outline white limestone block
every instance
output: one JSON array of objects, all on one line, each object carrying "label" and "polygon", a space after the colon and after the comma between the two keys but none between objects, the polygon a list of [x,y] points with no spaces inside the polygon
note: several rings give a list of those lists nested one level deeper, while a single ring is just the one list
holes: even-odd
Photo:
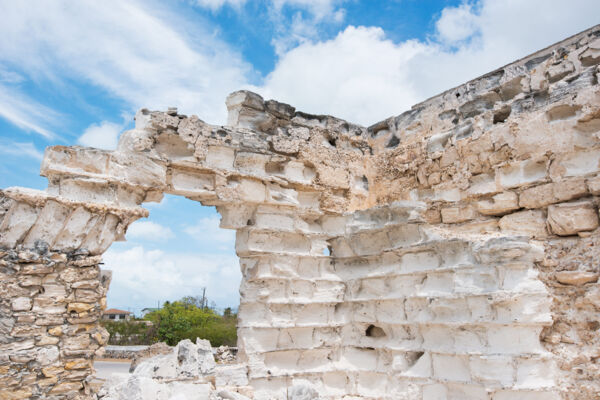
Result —
[{"label": "white limestone block", "polygon": [[468,358],[461,356],[448,355],[442,354],[432,354],[433,375],[437,378],[450,381],[461,382],[470,382],[471,377],[468,360]]},{"label": "white limestone block", "polygon": [[226,170],[232,170],[234,163],[235,153],[234,149],[229,147],[213,146],[208,146],[205,162],[205,166],[212,168]]}]

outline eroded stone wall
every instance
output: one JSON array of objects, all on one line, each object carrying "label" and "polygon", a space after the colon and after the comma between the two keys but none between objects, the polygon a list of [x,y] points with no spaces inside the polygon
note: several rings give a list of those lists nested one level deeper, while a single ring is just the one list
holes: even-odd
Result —
[{"label": "eroded stone wall", "polygon": [[160,200],[163,193],[177,194],[218,208],[222,227],[237,230],[236,248],[243,274],[239,315],[239,359],[248,365],[248,379],[255,399],[286,399],[292,386],[310,385],[324,398],[423,399],[595,399],[600,393],[599,378],[598,197],[600,193],[600,88],[598,81],[600,54],[600,27],[596,27],[413,107],[409,112],[365,128],[328,116],[310,115],[243,90],[228,96],[229,126],[210,126],[194,116],[143,110],[136,115],[136,128],[123,134],[116,151],[57,146],[47,149],[41,171],[50,181],[46,193],[15,188],[2,191],[0,218],[2,257],[0,361],[1,398],[53,397],[58,398],[90,397],[85,382],[91,373],[90,361],[106,339],[97,324],[107,283],[99,270],[100,254],[115,240],[122,240],[129,223],[148,214],[139,204]]}]

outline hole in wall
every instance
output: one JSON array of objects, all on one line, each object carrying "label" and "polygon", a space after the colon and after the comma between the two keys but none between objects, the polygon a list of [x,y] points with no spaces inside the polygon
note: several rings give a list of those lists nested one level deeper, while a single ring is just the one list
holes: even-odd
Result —
[{"label": "hole in wall", "polygon": [[377,326],[373,325],[369,325],[365,331],[365,336],[377,338],[386,337],[385,331],[381,328]]},{"label": "hole in wall", "polygon": [[505,106],[499,110],[494,113],[493,120],[493,124],[504,123],[511,113],[511,107],[509,106]]},{"label": "hole in wall", "polygon": [[579,111],[581,110],[582,106],[580,105],[574,105],[562,104],[564,105],[559,105],[552,108],[547,111],[546,112],[547,117],[550,122],[554,121],[567,119],[576,116]]},{"label": "hole in wall", "polygon": [[[214,347],[224,344],[236,347],[237,310],[240,299],[239,294],[241,278],[240,262],[235,252],[235,230],[219,228],[221,217],[214,207],[203,206],[198,202],[180,196],[166,195],[160,203],[146,203],[142,206],[150,211],[150,217],[138,220],[129,226],[125,242],[115,242],[103,255],[105,265],[102,270],[112,270],[112,278],[107,297],[107,307],[131,313],[129,321],[105,319],[102,324],[112,333],[108,345],[149,345],[165,340],[170,346],[186,338],[193,340],[198,337],[210,340]],[[177,310],[182,308],[193,311],[190,316],[210,315],[211,326],[185,323],[186,328],[178,331],[162,325],[166,321],[181,317]],[[134,335],[116,335],[120,328],[116,324],[128,324]],[[248,214],[240,223],[254,224],[254,218]],[[124,362],[124,373],[130,367]],[[165,336],[170,331],[171,340]],[[97,378],[106,378],[97,374]]]},{"label": "hole in wall", "polygon": [[406,359],[409,366],[411,367],[417,363],[420,358],[424,355],[424,352],[420,351],[421,352],[407,352],[406,355]]},{"label": "hole in wall", "polygon": [[359,191],[364,191],[368,192],[369,188],[369,184],[368,179],[367,177],[363,175],[364,176],[355,176],[354,179],[354,188]]},{"label": "hole in wall", "polygon": [[400,140],[396,135],[392,135],[386,146],[386,148],[392,148],[397,146],[400,144]]},{"label": "hole in wall", "polygon": [[279,161],[277,162],[267,162],[265,165],[265,172],[268,174],[283,174],[285,169],[286,162]]}]

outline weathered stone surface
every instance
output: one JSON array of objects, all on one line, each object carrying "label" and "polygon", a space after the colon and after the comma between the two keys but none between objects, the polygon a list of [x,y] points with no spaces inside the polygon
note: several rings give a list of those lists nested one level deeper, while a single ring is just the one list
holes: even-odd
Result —
[{"label": "weathered stone surface", "polygon": [[506,214],[519,209],[519,199],[517,194],[513,192],[503,192],[492,197],[492,199],[490,200],[479,201],[477,204],[477,208],[480,214],[489,215],[498,216]]},{"label": "weathered stone surface", "polygon": [[578,286],[583,285],[588,283],[597,282],[599,275],[598,273],[577,271],[561,271],[556,273],[556,278],[558,282],[568,285],[573,285]]},{"label": "weathered stone surface", "polygon": [[536,211],[521,211],[506,215],[500,219],[499,224],[502,231],[511,234],[528,235],[533,237],[540,238],[547,236],[546,225],[546,219],[542,211],[534,210]]},{"label": "weathered stone surface", "polygon": [[598,216],[598,212],[594,204],[588,201],[580,202],[564,203],[548,207],[548,224],[551,231],[556,234],[563,236],[576,234],[582,231],[588,231],[596,229],[599,225]]},{"label": "weathered stone surface", "polygon": [[441,211],[442,223],[458,223],[468,221],[477,218],[477,213],[474,208],[470,206],[464,207],[455,207],[443,208]]},{"label": "weathered stone surface", "polygon": [[122,240],[130,223],[148,214],[140,204],[160,200],[164,193],[181,195],[219,208],[223,227],[237,230],[236,246],[243,274],[238,326],[240,365],[215,365],[209,344],[186,342],[139,364],[131,375],[114,379],[112,389],[100,394],[108,399],[244,398],[284,400],[288,398],[451,399],[545,399],[592,400],[600,394],[596,363],[600,341],[596,322],[598,310],[597,265],[600,242],[597,207],[600,190],[600,98],[597,61],[599,26],[414,106],[411,110],[364,128],[331,116],[310,115],[247,91],[236,92],[227,98],[228,126],[213,126],[170,109],[165,112],[142,110],[136,116],[136,128],[123,134],[115,151],[58,146],[47,149],[41,171],[50,181],[46,192],[12,188],[0,192],[0,299],[0,383],[13,398],[89,399],[90,360],[101,353],[108,337],[98,324],[111,276],[100,269],[101,255],[114,240]]}]

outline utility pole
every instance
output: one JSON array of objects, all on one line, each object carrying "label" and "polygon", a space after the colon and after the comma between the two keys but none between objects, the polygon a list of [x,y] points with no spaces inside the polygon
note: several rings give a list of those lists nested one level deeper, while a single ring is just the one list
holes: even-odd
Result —
[{"label": "utility pole", "polygon": [[202,298],[202,303],[201,301],[202,309],[203,310],[205,310],[206,294],[205,296],[206,292],[206,287],[203,287]]}]

